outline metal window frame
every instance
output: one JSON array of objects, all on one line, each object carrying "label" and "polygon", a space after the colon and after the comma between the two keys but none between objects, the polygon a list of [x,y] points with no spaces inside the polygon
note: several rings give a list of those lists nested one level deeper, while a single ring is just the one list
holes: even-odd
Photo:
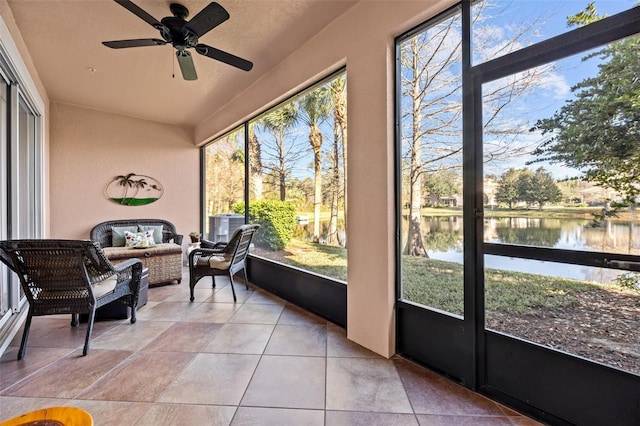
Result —
[{"label": "metal window frame", "polygon": [[[455,7],[462,6],[463,24],[463,166],[464,270],[464,321],[435,309],[420,306],[401,299],[401,159],[399,79],[401,74],[399,47],[400,42],[444,18],[441,14],[396,38],[396,95],[395,99],[396,127],[396,280],[397,302],[396,306],[397,350],[403,355],[453,378],[470,388],[490,395],[516,408],[553,423],[594,421],[605,422],[614,413],[621,419],[637,419],[639,376],[497,332],[485,329],[484,282],[484,255],[489,254],[620,269],[623,264],[629,269],[640,268],[637,256],[595,252],[563,250],[519,245],[484,243],[483,169],[482,84],[528,69],[577,54],[638,33],[640,26],[640,7],[635,7],[587,26],[578,28],[487,62],[470,66],[471,10],[472,0],[463,0]],[[585,408],[585,398],[595,382],[617,391],[603,395]],[[563,372],[550,387],[539,372],[545,370]],[[530,372],[522,365],[535,366]],[[562,380],[568,374],[570,381]]]},{"label": "metal window frame", "polygon": [[[45,186],[45,121],[43,116],[45,105],[26,67],[3,19],[0,17],[0,58],[0,78],[7,84],[6,137],[0,145],[0,157],[2,161],[0,168],[0,181],[2,196],[0,203],[0,238],[16,238],[18,207],[17,195],[19,191],[27,191],[33,202],[33,210],[30,215],[31,237],[38,238],[44,235],[45,227],[44,208],[46,201]],[[34,122],[30,140],[33,144],[29,150],[29,172],[33,178],[32,187],[22,189],[16,177],[19,137],[19,102],[23,102]],[[9,311],[0,318],[0,335],[5,335],[19,325],[20,317],[12,314],[19,313],[26,303],[26,298],[21,295],[21,288],[16,276],[10,273],[5,266],[1,265],[0,272],[8,287],[9,299]]]}]

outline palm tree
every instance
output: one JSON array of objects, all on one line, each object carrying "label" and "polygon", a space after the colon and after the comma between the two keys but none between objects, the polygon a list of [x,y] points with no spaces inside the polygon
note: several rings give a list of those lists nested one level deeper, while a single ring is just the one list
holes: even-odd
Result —
[{"label": "palm tree", "polygon": [[[338,202],[340,172],[337,168],[340,162],[338,158],[340,151],[338,144],[342,141],[342,188],[345,235],[347,227],[347,110],[346,87],[346,76],[343,74],[332,81],[330,85],[331,95],[331,103],[333,107],[334,131],[334,161],[336,169],[334,172],[335,188],[334,205],[332,205],[332,211],[330,227],[331,234],[335,233],[335,239],[339,243],[346,247],[346,242],[342,242],[338,241],[337,228]],[[333,238],[330,234],[330,240]]]},{"label": "palm tree", "polygon": [[331,109],[331,100],[329,90],[327,86],[323,86],[308,93],[300,98],[298,102],[303,112],[300,116],[300,120],[304,122],[309,128],[309,142],[312,148],[314,156],[314,220],[313,241],[318,243],[320,231],[320,213],[322,202],[322,148],[323,138],[318,125],[329,116]]},{"label": "palm tree", "polygon": [[260,144],[254,130],[254,124],[249,125],[249,170],[251,186],[253,193],[253,198],[260,201],[263,197],[263,170],[261,148]]},{"label": "palm tree", "polygon": [[133,187],[133,183],[134,181],[130,178],[136,174],[134,173],[130,173],[126,175],[120,175],[115,178],[115,180],[119,181],[119,185],[124,187],[124,191],[123,196],[120,203],[124,205],[127,198],[128,190],[128,189],[132,187]]},{"label": "palm tree", "polygon": [[137,195],[139,193],[140,189],[144,189],[144,187],[148,184],[144,178],[140,178],[142,179],[132,181],[132,185],[135,190],[134,194],[130,197],[128,204],[130,205]]},{"label": "palm tree", "polygon": [[267,131],[272,134],[275,139],[276,163],[272,169],[278,182],[280,193],[280,201],[286,201],[286,180],[288,172],[286,165],[288,160],[287,156],[288,152],[285,146],[285,137],[288,130],[295,126],[298,120],[298,109],[296,104],[291,102],[265,114],[260,120],[259,124]]}]

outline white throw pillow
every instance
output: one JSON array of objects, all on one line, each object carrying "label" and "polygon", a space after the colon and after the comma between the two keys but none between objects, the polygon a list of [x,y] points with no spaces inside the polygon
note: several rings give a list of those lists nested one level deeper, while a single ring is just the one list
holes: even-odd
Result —
[{"label": "white throw pillow", "polygon": [[153,236],[153,230],[147,230],[142,232],[132,233],[134,232],[125,231],[125,247],[144,248],[151,247],[155,246],[155,242]]}]

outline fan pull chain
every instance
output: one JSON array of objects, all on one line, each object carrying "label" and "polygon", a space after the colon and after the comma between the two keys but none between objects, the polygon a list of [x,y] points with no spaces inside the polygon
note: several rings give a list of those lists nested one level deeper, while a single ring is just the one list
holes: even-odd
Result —
[{"label": "fan pull chain", "polygon": [[175,60],[173,58],[173,54],[171,54],[170,57],[171,57],[172,69],[172,78],[175,79]]}]

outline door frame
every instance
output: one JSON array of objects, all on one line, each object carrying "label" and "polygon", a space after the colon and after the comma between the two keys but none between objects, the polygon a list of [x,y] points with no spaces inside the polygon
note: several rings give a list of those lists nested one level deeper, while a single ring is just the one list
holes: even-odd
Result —
[{"label": "door frame", "polygon": [[[484,282],[484,254],[492,254],[603,267],[607,267],[610,254],[564,250],[484,243],[483,214],[483,173],[482,84],[537,66],[580,53],[638,33],[640,26],[640,6],[538,43],[499,58],[474,66],[470,65],[471,0],[463,0],[457,7],[462,7],[463,89],[463,165],[464,269],[464,318],[413,303],[401,298],[401,174],[400,166],[401,150],[399,120],[396,125],[396,249],[397,258],[396,287],[398,297],[396,308],[396,352],[401,355],[442,373],[469,388],[483,393],[542,420],[559,424],[607,424],[614,418],[620,424],[638,424],[640,420],[640,376],[498,332],[485,329]],[[400,116],[399,88],[400,64],[396,59],[396,117]],[[396,43],[429,26],[427,22],[397,38]],[[634,256],[615,255],[618,260],[639,260]]]}]

